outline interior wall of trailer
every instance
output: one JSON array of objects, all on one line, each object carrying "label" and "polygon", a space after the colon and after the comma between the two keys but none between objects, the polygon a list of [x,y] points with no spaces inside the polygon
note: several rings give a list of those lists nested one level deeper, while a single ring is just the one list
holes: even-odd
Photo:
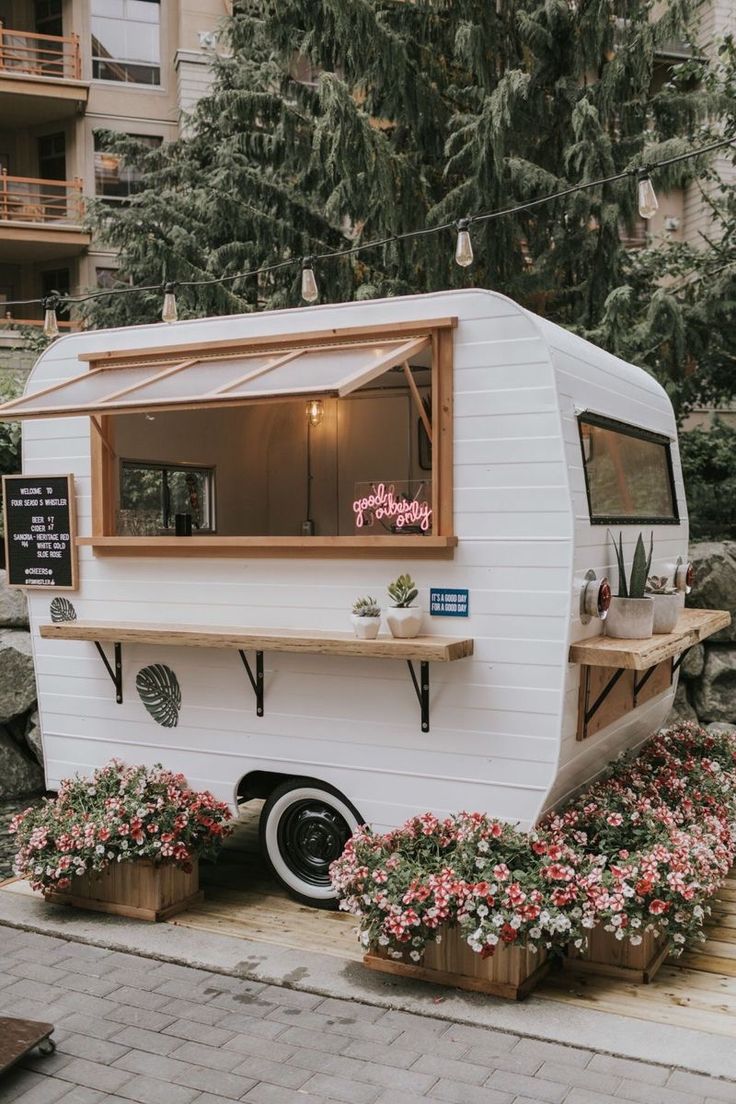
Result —
[{"label": "interior wall of trailer", "polygon": [[[300,535],[303,522],[311,517],[316,535],[353,535],[356,531],[353,501],[360,483],[430,481],[431,473],[420,468],[418,414],[408,389],[395,387],[385,390],[370,387],[344,399],[324,398],[322,421],[310,427],[303,399],[228,408],[121,415],[114,418],[113,439],[117,459],[214,468],[216,531],[221,536]],[[117,479],[115,509],[119,508],[119,483]]]}]

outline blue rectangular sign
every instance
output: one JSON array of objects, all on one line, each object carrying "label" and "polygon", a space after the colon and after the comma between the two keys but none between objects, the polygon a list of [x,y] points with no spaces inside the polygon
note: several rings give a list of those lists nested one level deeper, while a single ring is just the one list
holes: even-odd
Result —
[{"label": "blue rectangular sign", "polygon": [[439,616],[469,617],[469,589],[445,588],[430,588],[430,616]]}]

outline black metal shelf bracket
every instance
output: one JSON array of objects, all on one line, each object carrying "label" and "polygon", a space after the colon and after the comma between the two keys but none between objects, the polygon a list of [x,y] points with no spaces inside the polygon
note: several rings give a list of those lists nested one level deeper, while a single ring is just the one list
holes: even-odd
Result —
[{"label": "black metal shelf bracket", "polygon": [[256,699],[256,715],[261,718],[264,714],[264,676],[263,651],[256,651],[256,670],[255,677],[244,651],[239,648],[239,653],[255,695]]},{"label": "black metal shelf bracket", "polygon": [[635,673],[634,681],[633,703],[635,708],[637,705],[637,699],[639,694],[643,688],[657,669],[657,665],[647,668],[642,676],[638,680]]},{"label": "black metal shelf bracket", "polygon": [[122,647],[120,643],[114,643],[114,670],[111,665],[100,643],[95,641],[95,645],[107,671],[111,678],[115,687],[117,704],[123,704],[122,662]]},{"label": "black metal shelf bracket", "polygon": [[429,669],[429,661],[420,661],[420,678],[418,680],[411,660],[407,660],[407,664],[418,700],[420,705],[421,715],[421,728],[423,732],[428,732],[430,727],[429,722],[430,690]]},{"label": "black metal shelf bracket", "polygon": [[691,649],[691,647],[687,647],[673,662],[672,669],[672,673],[673,677],[676,672],[681,665],[684,660]]},{"label": "black metal shelf bracket", "polygon": [[597,698],[585,713],[584,718],[584,723],[586,731],[589,723],[601,707],[606,699],[625,672],[625,668],[618,668],[611,677],[602,690]]}]

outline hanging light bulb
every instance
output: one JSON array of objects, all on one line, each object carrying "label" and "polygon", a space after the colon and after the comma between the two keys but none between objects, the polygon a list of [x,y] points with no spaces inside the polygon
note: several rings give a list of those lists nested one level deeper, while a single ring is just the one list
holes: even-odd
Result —
[{"label": "hanging light bulb", "polygon": [[313,303],[319,298],[319,291],[313,267],[313,259],[310,257],[305,257],[302,262],[301,285],[301,296],[304,301],[308,303]]},{"label": "hanging light bulb", "polygon": [[638,184],[638,208],[640,216],[645,219],[651,219],[656,213],[659,207],[657,197],[648,172],[645,171],[640,174]]},{"label": "hanging light bulb", "polygon": [[177,321],[178,315],[175,292],[176,286],[174,282],[167,282],[164,286],[164,299],[161,317],[163,322],[172,323]]},{"label": "hanging light bulb", "polygon": [[319,399],[312,399],[307,402],[306,407],[306,412],[309,423],[312,427],[316,427],[322,422],[324,414],[323,402]]},{"label": "hanging light bulb", "polygon": [[56,312],[60,302],[59,292],[52,292],[44,298],[42,303],[44,310],[44,320],[43,331],[45,336],[52,339],[59,336],[59,330],[57,316]]},{"label": "hanging light bulb", "polygon": [[472,244],[469,231],[470,222],[469,218],[461,218],[456,222],[457,236],[454,260],[460,267],[469,267],[473,262],[474,258]]}]

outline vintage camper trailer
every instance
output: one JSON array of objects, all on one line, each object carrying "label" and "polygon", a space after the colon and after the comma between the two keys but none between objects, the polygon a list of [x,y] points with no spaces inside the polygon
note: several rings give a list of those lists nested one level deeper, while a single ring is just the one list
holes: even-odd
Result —
[{"label": "vintage camper trailer", "polygon": [[[482,810],[525,826],[665,722],[675,691],[678,658],[687,646],[725,623],[702,611],[684,611],[674,634],[633,642],[607,639],[597,613],[615,559],[607,530],[621,531],[629,558],[639,531],[654,532],[653,571],[686,580],[687,518],[673,412],[664,390],[645,373],[489,291],[466,291],[74,334],[57,340],[36,363],[23,397],[2,408],[2,418],[23,419],[23,476],[6,484],[9,574],[28,591],[48,787],[111,759],[164,764],[232,803],[263,798],[262,841],[276,873],[292,891],[317,904],[331,900],[327,867],[360,820],[384,830],[418,811]],[[348,621],[353,600],[368,594],[387,606],[386,584],[403,571],[415,577],[425,621],[417,639],[357,640]]]}]

